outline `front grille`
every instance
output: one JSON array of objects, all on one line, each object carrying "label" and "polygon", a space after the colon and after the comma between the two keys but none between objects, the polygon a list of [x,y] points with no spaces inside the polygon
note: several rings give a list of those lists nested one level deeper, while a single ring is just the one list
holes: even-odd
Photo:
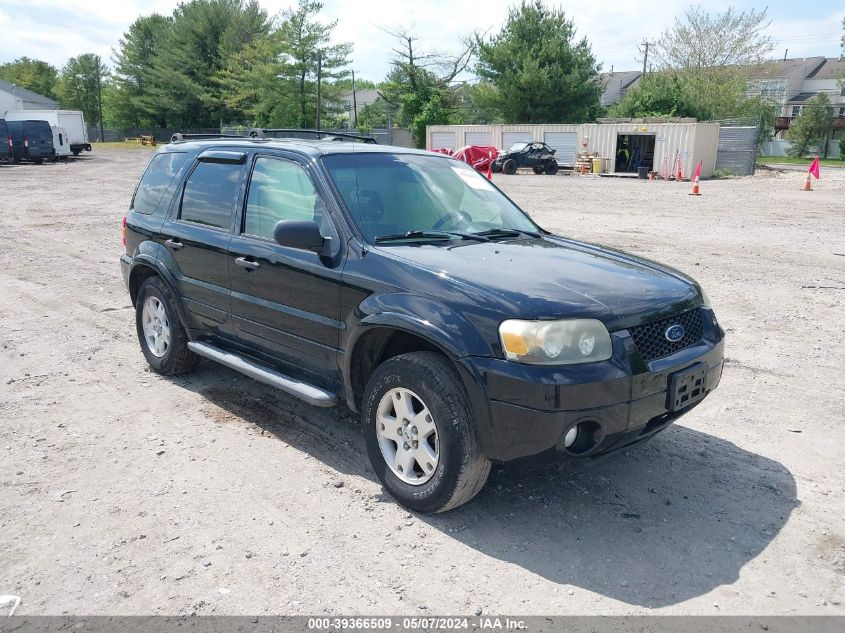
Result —
[{"label": "front grille", "polygon": [[[645,362],[665,357],[696,343],[702,339],[701,309],[694,309],[669,318],[629,328],[629,331],[642,358]],[[670,342],[665,336],[666,330],[673,325],[681,325],[684,329],[684,336],[678,342]]]}]

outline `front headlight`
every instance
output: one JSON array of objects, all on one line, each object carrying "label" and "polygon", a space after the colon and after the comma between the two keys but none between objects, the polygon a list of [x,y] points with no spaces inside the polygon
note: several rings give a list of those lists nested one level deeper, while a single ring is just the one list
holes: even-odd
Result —
[{"label": "front headlight", "polygon": [[703,303],[703,306],[708,307],[712,309],[712,304],[706,292],[703,288],[704,287],[699,286]]},{"label": "front headlight", "polygon": [[505,320],[499,327],[500,338],[505,356],[508,360],[531,364],[559,365],[592,362],[609,359],[612,354],[612,346],[609,333],[601,321],[593,319],[571,319],[573,320],[539,321]]}]

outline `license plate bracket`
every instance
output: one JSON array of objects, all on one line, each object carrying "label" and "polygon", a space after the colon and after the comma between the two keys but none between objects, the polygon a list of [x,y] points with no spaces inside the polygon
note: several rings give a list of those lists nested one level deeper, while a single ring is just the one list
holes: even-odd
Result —
[{"label": "license plate bracket", "polygon": [[676,412],[686,408],[702,400],[707,393],[706,386],[708,372],[706,364],[698,363],[684,370],[672,373],[669,377],[669,382],[667,396],[667,409],[671,412]]}]

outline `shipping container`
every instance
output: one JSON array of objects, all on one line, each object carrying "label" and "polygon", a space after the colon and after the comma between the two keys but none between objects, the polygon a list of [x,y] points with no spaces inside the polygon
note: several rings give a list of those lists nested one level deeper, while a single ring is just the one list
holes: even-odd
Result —
[{"label": "shipping container", "polygon": [[719,136],[719,124],[715,122],[697,122],[691,119],[673,122],[643,120],[583,124],[483,125],[428,126],[426,144],[429,149],[456,148],[479,143],[475,140],[490,140],[490,144],[505,150],[517,142],[541,141],[553,148],[559,164],[569,166],[574,164],[578,152],[596,153],[602,159],[605,173],[636,174],[639,167],[645,167],[663,177],[677,177],[679,167],[683,179],[690,179],[699,160],[702,164],[701,178],[710,178],[715,170],[716,147]]}]

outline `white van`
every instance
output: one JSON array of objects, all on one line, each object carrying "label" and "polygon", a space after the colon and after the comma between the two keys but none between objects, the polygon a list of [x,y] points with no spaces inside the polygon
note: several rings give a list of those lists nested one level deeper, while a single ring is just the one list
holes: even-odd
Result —
[{"label": "white van", "polygon": [[72,152],[69,142],[67,132],[63,127],[55,126],[50,126],[53,133],[53,142],[55,150],[55,155],[57,159],[66,159]]}]

